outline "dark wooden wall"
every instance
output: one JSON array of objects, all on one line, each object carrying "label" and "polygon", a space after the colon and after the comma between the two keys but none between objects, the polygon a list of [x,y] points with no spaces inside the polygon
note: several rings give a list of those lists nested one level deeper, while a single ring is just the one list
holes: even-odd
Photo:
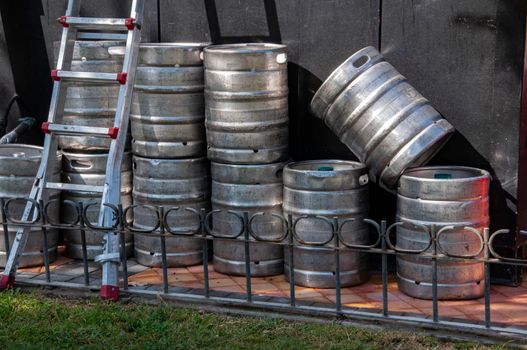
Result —
[{"label": "dark wooden wall", "polygon": [[[459,131],[454,138],[435,159],[434,163],[478,166],[490,170],[494,177],[492,193],[492,222],[494,227],[513,227],[515,222],[517,189],[519,114],[526,4],[522,0],[238,0],[147,0],[144,41],[209,41],[215,43],[254,41],[281,42],[289,46],[289,60],[291,136],[291,154],[294,159],[339,157],[353,159],[352,155],[321,122],[311,115],[307,107],[314,92],[331,71],[355,51],[367,45],[379,47],[388,60],[406,76]],[[64,12],[67,0],[42,0],[42,26],[49,55],[53,41],[59,39],[60,29],[55,19]],[[129,0],[89,0],[82,11],[85,16],[125,16],[128,11]],[[6,62],[5,45],[0,34],[0,60],[2,81],[0,85],[0,107],[13,90]],[[386,203],[373,215],[384,216],[393,214],[394,197],[372,188],[374,202]]]}]

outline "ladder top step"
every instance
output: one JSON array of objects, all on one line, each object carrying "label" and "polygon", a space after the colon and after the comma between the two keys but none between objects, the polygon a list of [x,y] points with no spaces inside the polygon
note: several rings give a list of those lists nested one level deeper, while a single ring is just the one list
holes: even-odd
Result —
[{"label": "ladder top step", "polygon": [[88,30],[105,30],[116,31],[133,30],[136,28],[140,29],[141,25],[135,19],[131,17],[127,18],[104,18],[84,17],[80,17],[60,16],[57,21],[65,28],[73,27],[77,29]]},{"label": "ladder top step", "polygon": [[105,82],[113,82],[121,84],[121,85],[126,84],[128,74],[126,72],[112,73],[90,72],[82,72],[72,71],[56,70],[56,69],[51,71],[51,76],[52,80],[57,81],[73,81],[90,83]]},{"label": "ladder top step", "polygon": [[52,189],[66,191],[74,191],[85,192],[102,193],[104,190],[104,186],[96,186],[80,184],[62,183],[50,182],[46,182],[46,186],[44,186],[48,189]]},{"label": "ladder top step", "polygon": [[119,132],[119,128],[115,127],[108,128],[98,127],[85,126],[69,125],[64,125],[46,122],[44,122],[41,127],[42,131],[47,134],[69,135],[80,136],[89,136],[102,137],[107,138],[116,139]]}]

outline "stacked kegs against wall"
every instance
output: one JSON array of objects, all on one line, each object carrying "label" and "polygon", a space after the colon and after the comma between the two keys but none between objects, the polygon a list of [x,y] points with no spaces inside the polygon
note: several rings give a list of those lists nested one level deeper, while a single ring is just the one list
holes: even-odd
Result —
[{"label": "stacked kegs against wall", "polygon": [[[346,245],[367,245],[369,240],[368,225],[362,220],[367,217],[369,208],[368,187],[368,175],[366,165],[357,162],[337,160],[317,160],[290,163],[284,169],[284,216],[291,215],[296,222],[295,227],[296,232],[293,251],[295,284],[309,287],[324,288],[336,288],[336,252],[329,250],[320,250],[317,245],[332,247],[338,246],[341,248],[339,261],[341,287],[350,286],[367,282],[369,275],[367,253],[353,252],[346,249]],[[332,218],[338,218],[341,228],[337,243],[337,237],[332,237]],[[286,262],[285,271],[289,278],[289,248],[286,248]],[[324,216],[329,220],[322,220],[316,216]]]},{"label": "stacked kegs against wall", "polygon": [[[109,128],[113,126],[119,91],[119,86],[112,83],[76,83],[68,83],[64,114],[63,124]],[[60,136],[58,140],[59,146],[64,152],[62,174],[62,182],[96,186],[103,186],[105,177],[106,165],[111,139],[88,136]],[[122,56],[111,55],[109,48],[124,44],[122,41],[75,41],[71,71],[102,72],[120,72],[122,68]],[[101,194],[76,191],[63,191],[62,198],[81,202],[85,205],[94,202],[98,204],[89,208],[88,217],[93,223],[97,223],[98,211]],[[63,230],[66,256],[77,259],[83,258],[82,247],[82,234],[80,230]],[[123,205],[131,204],[131,157],[129,153],[123,158],[121,182],[122,192],[121,200]],[[86,240],[88,260],[102,253],[104,233],[94,232],[86,232]],[[63,222],[71,222],[75,220],[76,214],[75,209],[70,205],[63,203],[61,209],[61,217]],[[128,254],[132,252],[131,248],[133,236],[127,237]],[[128,139],[126,149],[130,147]]]},{"label": "stacked kegs against wall", "polygon": [[[7,200],[14,198],[28,198],[39,166],[42,153],[42,147],[14,144],[12,145],[0,145],[0,198]],[[28,240],[20,260],[20,267],[44,265],[44,258],[42,253],[44,249],[44,234],[41,228],[33,226],[29,232]],[[8,234],[4,231],[4,226],[0,224],[0,266],[5,266],[7,256],[6,247],[10,248],[13,243],[17,229],[15,224],[7,224]],[[51,203],[46,210],[50,220],[58,223],[58,210],[60,194],[58,191],[46,191],[43,201]],[[47,229],[47,246],[49,261],[54,261],[57,255],[58,233],[56,229]],[[7,206],[7,215],[13,219],[20,219],[25,206],[27,202],[20,200],[12,200]],[[51,181],[58,181],[60,174],[60,167],[51,170]],[[59,153],[57,164],[60,164],[60,155]]]},{"label": "stacked kegs against wall", "polygon": [[[282,202],[282,169],[288,157],[288,95],[286,46],[274,44],[257,43],[210,46],[204,50],[207,146],[207,154],[212,163],[212,209],[221,211],[213,214],[212,225],[216,236],[237,236],[243,227],[243,219],[238,216],[241,212],[248,212],[250,216],[258,212],[280,213]],[[252,241],[249,246],[250,270],[253,276],[277,275],[283,271],[283,250],[281,246]],[[220,273],[245,275],[245,243],[241,241],[214,239],[214,269]],[[256,217],[251,224],[255,235],[264,239],[272,239],[280,236],[283,229],[280,220],[269,215]]]},{"label": "stacked kegs against wall", "polygon": [[[134,181],[133,193],[134,211],[134,226],[143,229],[154,228],[156,216],[146,205],[163,207],[167,210],[171,210],[167,215],[167,224],[172,232],[191,232],[199,226],[199,217],[186,209],[210,209],[210,187],[209,164],[205,157],[206,149],[204,119],[203,73],[202,50],[208,44],[190,43],[145,43],[140,46],[131,113],[131,122]],[[198,239],[179,236],[166,237],[167,264],[171,267],[195,265],[202,262],[202,242]],[[139,263],[148,266],[160,266],[162,261],[161,238],[138,234],[135,239],[135,255]],[[178,210],[167,209],[179,206]]]},{"label": "stacked kegs against wall", "polygon": [[[404,173],[400,180],[397,199],[397,219],[405,224],[397,228],[397,248],[416,251],[429,247],[430,237],[423,229],[421,225],[437,225],[436,233],[441,227],[452,226],[456,228],[447,230],[437,236],[438,252],[447,254],[461,256],[477,255],[482,245],[481,234],[482,228],[489,226],[489,190],[490,176],[487,171],[473,168],[454,166],[438,166],[412,169]],[[469,299],[483,296],[485,286],[484,281],[484,264],[476,261],[450,260],[438,260],[438,299]],[[397,255],[397,273],[399,289],[410,296],[432,300],[432,261],[428,259],[411,255]],[[463,227],[472,227],[480,233],[469,231]],[[435,249],[432,243],[427,251],[431,252]]]}]

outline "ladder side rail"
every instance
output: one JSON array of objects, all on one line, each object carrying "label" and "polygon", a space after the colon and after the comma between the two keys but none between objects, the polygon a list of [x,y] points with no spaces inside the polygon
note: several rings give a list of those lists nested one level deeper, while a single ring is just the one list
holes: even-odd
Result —
[{"label": "ladder side rail", "polygon": [[[99,217],[99,225],[108,227],[113,225],[114,221],[112,209],[102,205],[102,203],[108,203],[116,206],[120,204],[121,186],[121,166],[123,158],[129,121],[130,108],[132,100],[133,88],[138,57],[139,46],[141,39],[141,32],[140,27],[143,21],[144,0],[133,0],[130,17],[136,20],[137,25],[128,35],[123,65],[123,72],[127,75],[126,82],[120,88],[114,124],[114,128],[119,128],[118,137],[111,142],[106,171],[105,191],[103,192]],[[102,272],[101,295],[102,299],[115,300],[119,299],[119,276],[118,271],[120,260],[119,237],[113,232],[106,232],[104,238],[103,253],[98,260],[102,262]]]}]

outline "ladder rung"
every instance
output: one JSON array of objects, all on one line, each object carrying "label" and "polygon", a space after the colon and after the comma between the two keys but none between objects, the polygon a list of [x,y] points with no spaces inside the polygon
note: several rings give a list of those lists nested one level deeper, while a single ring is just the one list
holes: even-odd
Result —
[{"label": "ladder rung", "polygon": [[51,70],[51,76],[54,81],[62,81],[60,80],[68,81],[91,82],[113,82],[121,84],[125,84],[127,79],[127,73],[123,72],[115,73],[89,72],[66,71],[60,70]]},{"label": "ladder rung", "polygon": [[41,128],[44,133],[51,133],[61,135],[85,136],[108,137],[112,139],[116,139],[120,128],[113,127],[109,128],[97,127],[85,126],[69,125],[53,124],[55,123],[43,122]]},{"label": "ladder rung", "polygon": [[99,40],[126,41],[128,36],[127,34],[115,33],[109,33],[89,32],[78,32],[77,35],[77,39],[80,40]]},{"label": "ladder rung", "polygon": [[91,192],[98,193],[102,193],[104,189],[104,186],[96,186],[79,184],[61,183],[50,182],[46,182],[46,187],[47,189],[51,189],[69,191]]},{"label": "ladder rung", "polygon": [[62,16],[58,18],[58,22],[64,27],[73,27],[77,29],[88,30],[107,30],[114,31],[118,30],[122,31],[127,30],[133,30],[136,26],[141,27],[134,18],[100,18],[80,17],[76,17]]}]

